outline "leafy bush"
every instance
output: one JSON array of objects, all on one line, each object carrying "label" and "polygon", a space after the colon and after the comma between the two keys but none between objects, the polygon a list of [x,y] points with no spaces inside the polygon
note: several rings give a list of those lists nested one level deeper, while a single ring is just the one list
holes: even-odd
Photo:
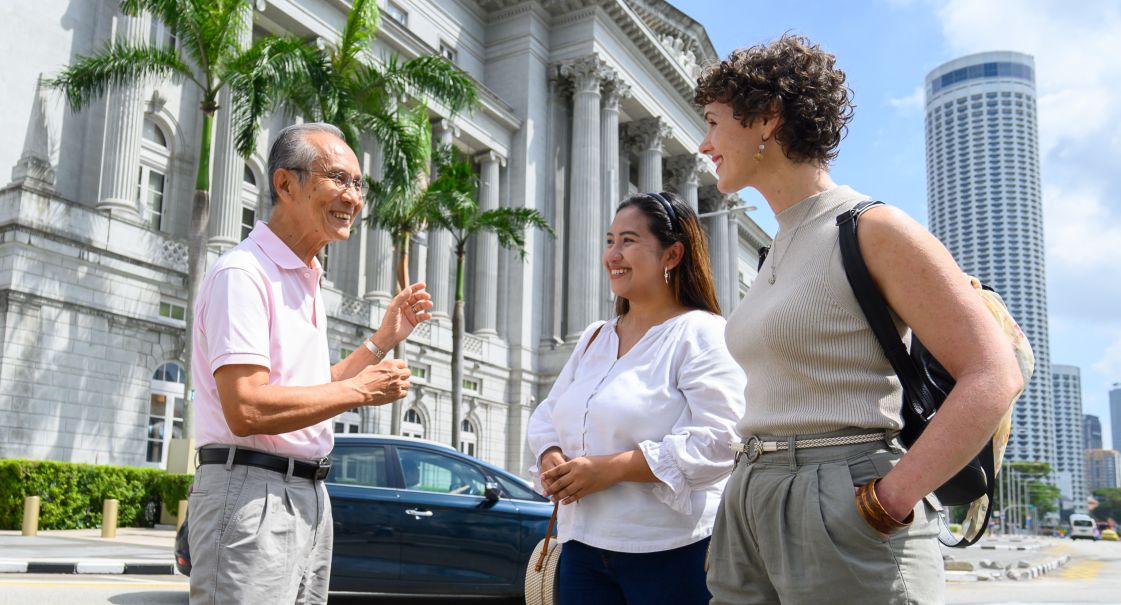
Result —
[{"label": "leafy bush", "polygon": [[158,495],[163,504],[165,509],[170,515],[174,516],[178,514],[178,501],[186,499],[193,480],[194,476],[190,474],[181,474],[165,473],[158,479]]},{"label": "leafy bush", "polygon": [[190,483],[187,475],[171,475],[160,469],[83,464],[63,462],[2,459],[0,463],[0,529],[17,529],[21,526],[25,497],[38,495],[41,499],[39,525],[41,529],[70,529],[100,527],[102,520],[103,501],[111,498],[118,499],[118,525],[122,527],[152,526],[158,521],[159,503],[170,501],[174,507]]}]

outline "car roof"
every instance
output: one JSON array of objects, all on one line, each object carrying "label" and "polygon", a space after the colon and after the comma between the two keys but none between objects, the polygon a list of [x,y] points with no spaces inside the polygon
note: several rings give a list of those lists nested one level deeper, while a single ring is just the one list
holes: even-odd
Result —
[{"label": "car roof", "polygon": [[336,442],[341,442],[371,439],[403,443],[424,444],[440,448],[450,452],[463,454],[447,444],[427,439],[406,436],[368,433],[336,433],[335,438]]}]

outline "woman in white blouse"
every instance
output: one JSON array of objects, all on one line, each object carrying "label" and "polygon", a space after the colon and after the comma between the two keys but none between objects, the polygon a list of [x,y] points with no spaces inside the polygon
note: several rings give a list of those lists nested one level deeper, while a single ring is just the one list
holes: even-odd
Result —
[{"label": "woman in white blouse", "polygon": [[628,198],[619,207],[608,232],[602,260],[616,298],[616,317],[587,327],[549,394],[530,417],[527,442],[537,458],[542,492],[560,503],[557,540],[564,543],[558,573],[561,605],[707,603],[710,597],[705,585],[704,560],[723,486],[733,466],[728,444],[734,437],[734,424],[744,411],[744,375],[726,350],[723,320],[715,295],[704,234],[694,210],[672,193],[647,193]]}]

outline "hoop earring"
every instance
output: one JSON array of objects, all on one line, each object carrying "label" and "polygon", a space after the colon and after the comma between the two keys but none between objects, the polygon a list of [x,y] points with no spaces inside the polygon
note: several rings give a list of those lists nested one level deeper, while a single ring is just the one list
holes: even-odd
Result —
[{"label": "hoop earring", "polygon": [[668,285],[669,283],[669,271],[668,267],[664,267],[664,279],[666,284]]},{"label": "hoop earring", "polygon": [[760,143],[756,154],[754,154],[753,159],[754,161],[758,162],[762,161],[763,157],[763,153],[765,148],[765,143]]}]

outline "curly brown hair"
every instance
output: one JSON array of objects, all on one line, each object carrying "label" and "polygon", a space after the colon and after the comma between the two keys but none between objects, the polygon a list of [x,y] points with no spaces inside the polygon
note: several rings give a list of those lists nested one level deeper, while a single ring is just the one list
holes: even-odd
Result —
[{"label": "curly brown hair", "polygon": [[698,78],[694,101],[700,107],[714,102],[730,104],[735,117],[747,128],[757,119],[778,116],[781,122],[774,135],[789,160],[797,162],[814,162],[826,165],[837,157],[837,147],[847,132],[847,124],[852,119],[855,106],[851,101],[852,91],[846,86],[846,74],[835,66],[835,56],[822,50],[819,45],[805,37],[796,35],[784,35],[773,42],[735,50],[726,59],[706,66]]}]

